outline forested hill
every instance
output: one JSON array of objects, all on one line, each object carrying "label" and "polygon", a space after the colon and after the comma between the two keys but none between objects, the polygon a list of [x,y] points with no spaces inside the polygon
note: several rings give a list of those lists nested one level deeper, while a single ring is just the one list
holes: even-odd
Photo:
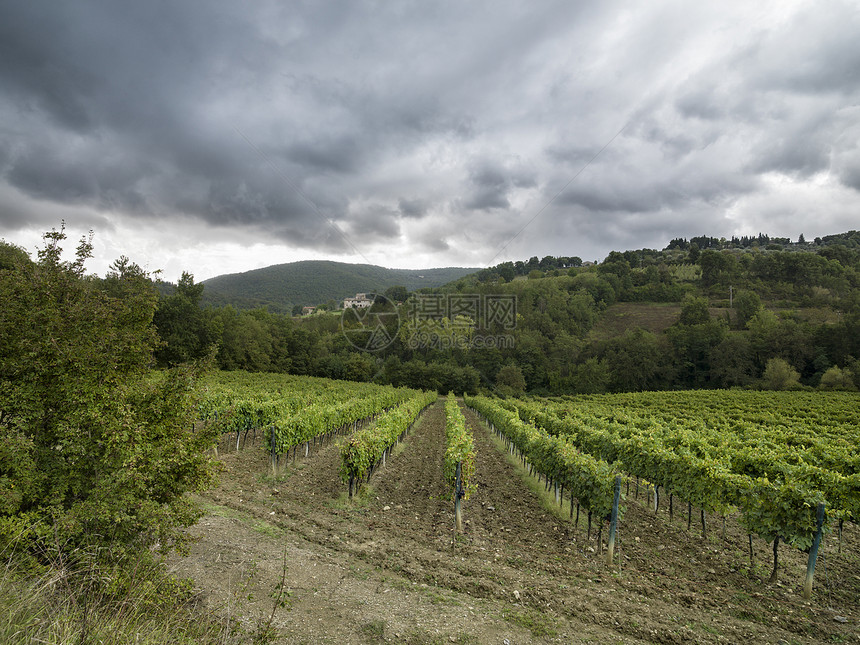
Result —
[{"label": "forested hill", "polygon": [[409,291],[430,287],[437,287],[480,270],[476,268],[451,267],[415,270],[386,268],[374,265],[341,263],[332,261],[300,261],[267,267],[242,273],[218,276],[205,281],[204,303],[216,305],[230,304],[240,309],[255,308],[265,306],[273,313],[290,313],[295,305],[317,305],[331,300],[336,302],[360,292],[383,292],[391,286],[403,286]]},{"label": "forested hill", "polygon": [[[227,370],[275,371],[450,391],[557,394],[738,387],[860,389],[860,232],[851,231],[810,241],[767,237],[674,239],[666,248],[614,251],[598,264],[584,263],[577,257],[545,257],[504,263],[464,275],[426,293],[416,293],[415,275],[444,282],[438,271],[397,271],[327,262],[299,263],[252,272],[234,291],[235,300],[322,304],[358,292],[395,290],[385,284],[400,284],[398,315],[370,319],[384,325],[389,343],[368,349],[367,344],[385,335],[357,320],[340,314],[291,317],[291,311],[199,306],[211,283],[195,285],[188,275],[169,292],[163,290],[154,322],[165,345],[156,352],[157,364],[168,366],[204,357],[217,346],[217,366]],[[389,313],[381,302],[377,313]]]}]

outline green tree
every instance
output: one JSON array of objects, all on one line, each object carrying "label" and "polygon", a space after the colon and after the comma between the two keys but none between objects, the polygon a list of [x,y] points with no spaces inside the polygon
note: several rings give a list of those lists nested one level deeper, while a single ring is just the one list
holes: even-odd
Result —
[{"label": "green tree", "polygon": [[496,376],[496,380],[497,390],[501,393],[507,395],[513,394],[514,395],[523,393],[526,388],[526,382],[522,371],[519,366],[513,365],[506,365],[500,369]]},{"label": "green tree", "polygon": [[226,370],[272,371],[273,340],[268,319],[269,315],[265,310],[237,311],[232,306],[227,306],[217,313],[216,320],[222,330],[221,341],[218,349],[217,358],[219,367]]},{"label": "green tree", "polygon": [[0,270],[7,269],[11,269],[20,264],[25,264],[30,262],[30,258],[26,251],[19,246],[5,242],[4,240],[0,240]]},{"label": "green tree", "polygon": [[733,303],[736,314],[736,324],[739,329],[745,329],[747,324],[758,312],[762,308],[762,304],[758,295],[752,291],[742,290],[737,293]]},{"label": "green tree", "polygon": [[842,369],[837,366],[832,366],[821,376],[820,388],[827,390],[855,390],[853,373],[848,368]]},{"label": "green tree", "polygon": [[678,322],[678,324],[687,325],[701,324],[709,321],[711,317],[708,306],[708,300],[702,297],[687,296],[682,303],[682,307]]},{"label": "green tree", "polygon": [[736,386],[746,386],[752,384],[754,380],[755,368],[751,353],[749,342],[745,336],[732,332],[712,349],[710,355],[710,379],[715,385],[725,388]]},{"label": "green tree", "polygon": [[573,385],[574,391],[578,393],[589,394],[605,393],[610,385],[612,378],[612,374],[606,362],[595,357],[591,357],[582,363],[575,366],[572,371],[570,379]]},{"label": "green tree", "polygon": [[603,361],[610,371],[610,389],[614,391],[639,391],[659,388],[661,375],[666,369],[664,357],[667,353],[655,335],[638,327],[606,342],[602,354]]},{"label": "green tree", "polygon": [[[164,344],[156,350],[156,357],[160,366],[171,366],[203,358],[211,352],[218,339],[215,329],[210,324],[210,317],[200,306],[204,285],[194,283],[193,275],[184,271],[172,294],[162,298],[158,305],[154,318],[155,325]],[[128,262],[126,257],[120,260]]]},{"label": "green tree", "polygon": [[0,354],[0,541],[26,547],[36,558],[60,551],[66,555],[96,550],[117,559],[147,556],[156,544],[163,552],[184,542],[182,530],[200,516],[186,492],[203,488],[212,482],[213,470],[203,452],[215,438],[210,429],[191,430],[194,419],[193,373],[189,367],[153,376],[149,371],[157,338],[152,322],[157,297],[151,281],[139,267],[120,260],[103,283],[85,276],[83,263],[91,256],[92,242],[82,239],[73,262],[61,261],[61,243],[66,237],[63,230],[47,233],[36,262],[18,261],[13,267],[0,270]]},{"label": "green tree", "polygon": [[376,371],[376,365],[372,357],[366,352],[351,352],[344,362],[344,378],[348,380],[363,382],[369,382]]},{"label": "green tree", "polygon": [[688,256],[689,262],[693,264],[697,264],[701,255],[700,248],[697,243],[690,243],[688,250]]},{"label": "green tree", "polygon": [[515,268],[512,262],[506,262],[498,265],[497,269],[500,276],[507,282],[511,282],[516,276]]},{"label": "green tree", "polygon": [[762,379],[762,388],[770,390],[785,390],[798,388],[799,382],[799,373],[786,361],[780,358],[771,358],[767,363]]},{"label": "green tree", "polygon": [[666,335],[675,350],[676,358],[677,374],[683,386],[704,387],[712,385],[711,364],[714,349],[725,339],[728,333],[728,327],[724,320],[718,319],[711,319],[706,322],[695,324],[675,324],[666,330]]},{"label": "green tree", "polygon": [[698,263],[701,267],[702,272],[701,279],[703,285],[707,287],[718,284],[728,286],[736,276],[738,267],[738,263],[736,257],[728,252],[721,252],[709,250],[704,250],[699,257]]},{"label": "green tree", "polygon": [[408,299],[409,293],[405,286],[398,285],[389,287],[385,290],[384,295],[391,303],[403,303]]},{"label": "green tree", "polygon": [[776,336],[779,332],[780,321],[775,314],[768,310],[761,308],[747,323],[750,345],[752,356],[758,367],[759,373],[763,370],[767,359],[773,356],[773,343]]}]

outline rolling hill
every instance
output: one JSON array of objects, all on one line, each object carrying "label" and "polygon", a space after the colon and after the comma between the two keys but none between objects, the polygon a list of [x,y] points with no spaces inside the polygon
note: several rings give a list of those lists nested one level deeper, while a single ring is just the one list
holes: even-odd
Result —
[{"label": "rolling hill", "polygon": [[479,270],[475,268],[450,267],[414,270],[404,269],[390,269],[374,265],[341,263],[332,261],[300,261],[272,266],[241,273],[218,276],[204,281],[205,288],[203,302],[217,306],[229,304],[241,309],[246,309],[266,306],[273,313],[290,313],[295,305],[317,305],[332,300],[336,302],[360,292],[381,292],[392,286],[402,286],[411,291],[422,288],[437,287]]}]

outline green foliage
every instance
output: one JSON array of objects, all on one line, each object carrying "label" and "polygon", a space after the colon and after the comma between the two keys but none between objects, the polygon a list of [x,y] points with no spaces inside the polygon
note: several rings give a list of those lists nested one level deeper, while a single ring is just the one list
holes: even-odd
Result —
[{"label": "green foliage", "polygon": [[786,390],[796,388],[799,384],[799,373],[786,361],[780,358],[772,358],[767,361],[766,367],[761,380],[762,388],[770,390]]},{"label": "green foliage", "polygon": [[294,305],[317,305],[332,300],[336,302],[360,292],[383,294],[388,287],[402,286],[410,292],[421,288],[438,287],[478,270],[474,268],[438,268],[421,270],[389,269],[372,265],[348,264],[330,261],[301,261],[258,269],[238,274],[222,275],[205,281],[206,290],[203,299],[204,304],[222,305],[230,304],[240,309],[266,308],[273,313],[290,314]]},{"label": "green foliage", "polygon": [[520,403],[502,403],[497,399],[477,396],[463,398],[466,404],[480,414],[512,443],[538,472],[562,485],[585,509],[594,513],[601,519],[608,517],[612,510],[614,495],[614,480],[618,469],[604,460],[581,451],[566,437],[552,436],[544,429],[535,425],[534,419],[521,419],[518,411]]},{"label": "green foliage", "polygon": [[457,401],[453,393],[449,393],[445,403],[446,429],[446,447],[443,472],[446,481],[451,488],[455,487],[457,463],[461,464],[461,485],[465,493],[465,500],[469,497],[476,487],[475,478],[475,449],[472,435],[466,427],[464,417]]},{"label": "green foliage", "polygon": [[27,252],[22,248],[16,245],[5,242],[5,240],[0,239],[0,271],[13,269],[18,266],[29,264],[31,260]]},{"label": "green foliage", "polygon": [[703,284],[707,287],[716,285],[727,286],[731,284],[736,278],[738,271],[738,263],[736,257],[730,252],[719,252],[711,250],[703,250],[698,259],[698,263],[701,267],[702,271],[701,279]]},{"label": "green foliage", "polygon": [[450,391],[475,393],[480,383],[480,374],[476,368],[468,365],[459,368],[452,360],[427,362],[417,359],[401,362],[393,355],[392,360],[386,361],[381,377],[382,381],[404,387],[415,389],[432,389],[438,392],[445,392]]},{"label": "green foliage", "polygon": [[817,504],[824,501],[822,494],[798,482],[772,484],[765,479],[755,482],[746,496],[747,502],[739,521],[750,533],[754,533],[770,543],[777,538],[801,550],[808,551],[812,544],[817,529],[816,514]]},{"label": "green foliage", "polygon": [[837,366],[833,366],[824,373],[821,378],[820,385],[821,389],[830,390],[856,390],[854,383],[854,377],[852,373],[848,368],[842,369]]},{"label": "green foliage", "polygon": [[240,433],[262,428],[266,449],[276,454],[284,454],[292,448],[327,433],[346,428],[410,399],[419,393],[403,388],[398,389],[367,383],[357,383],[275,373],[261,374],[222,371],[207,375],[201,382],[202,391],[197,413],[201,419],[214,424],[221,434],[235,434],[238,442]]},{"label": "green foliage", "polygon": [[[527,392],[560,393],[755,386],[771,358],[780,358],[796,368],[802,386],[818,386],[824,373],[834,365],[851,368],[860,357],[860,261],[855,231],[801,245],[764,235],[726,239],[705,236],[673,240],[665,250],[643,249],[610,253],[601,264],[583,267],[576,257],[533,257],[526,261],[508,262],[459,278],[435,292],[444,304],[446,296],[464,294],[483,304],[500,295],[517,299],[514,327],[487,322],[486,311],[457,316],[447,309],[431,320],[416,320],[414,299],[398,307],[400,330],[387,347],[371,354],[355,349],[341,331],[342,317],[328,313],[296,319],[277,313],[278,308],[245,310],[248,305],[272,302],[285,280],[313,291],[321,283],[338,284],[350,293],[383,289],[398,303],[415,286],[405,280],[375,283],[366,267],[333,263],[299,263],[224,278],[241,282],[241,289],[225,300],[236,305],[203,310],[176,301],[177,292],[163,296],[157,320],[174,318],[176,325],[164,325],[167,345],[158,352],[163,364],[178,362],[217,342],[219,368],[285,372],[460,392],[500,386],[505,395],[520,392],[519,382],[499,385],[502,366],[520,369]],[[207,281],[202,303],[213,293],[220,280]],[[195,345],[187,331],[197,328],[203,340]],[[677,325],[665,324],[681,303]],[[735,295],[734,310],[728,310],[730,287]],[[347,288],[353,278],[364,280],[361,287]],[[417,333],[428,343],[409,343]],[[192,282],[176,289],[200,287]],[[523,279],[532,272],[542,279]],[[688,250],[698,264],[689,264]]]},{"label": "green foliage", "polygon": [[526,388],[526,383],[522,371],[518,365],[506,365],[499,370],[496,376],[496,385],[501,394],[520,394],[524,392]]},{"label": "green foliage", "polygon": [[568,391],[585,394],[597,394],[606,392],[608,389],[612,380],[613,373],[607,362],[596,357],[592,357],[573,367]]},{"label": "green foliage", "polygon": [[401,303],[406,301],[409,295],[408,289],[402,285],[394,285],[387,288],[383,294],[390,302],[397,303]]},{"label": "green foliage", "polygon": [[613,391],[639,391],[649,389],[661,389],[666,368],[665,359],[667,349],[665,341],[640,327],[626,331],[623,335],[607,341],[600,346],[599,352],[610,374],[609,389]]},{"label": "green foliage", "polygon": [[751,386],[755,379],[755,367],[749,341],[747,337],[736,332],[730,332],[721,342],[713,347],[709,355],[710,375],[711,382],[718,387],[726,388]]},{"label": "green foliage", "polygon": [[682,303],[681,313],[677,324],[684,325],[706,324],[711,318],[708,307],[708,302],[706,298],[701,297],[687,296]]},{"label": "green foliage", "polygon": [[856,447],[858,412],[856,393],[707,392],[696,391],[576,397],[561,400],[509,401],[504,404],[521,419],[599,459],[618,463],[625,471],[659,485],[706,510],[724,513],[738,507],[745,527],[767,540],[778,538],[803,550],[810,546],[815,530],[815,506],[825,500],[829,519],[857,517],[860,510]]},{"label": "green foliage", "polygon": [[679,323],[669,328],[666,332],[667,338],[675,350],[677,371],[682,380],[686,385],[696,387],[703,387],[708,384],[711,377],[711,360],[714,354],[714,349],[726,339],[728,332],[728,326],[724,320],[709,318],[703,322],[688,324]]},{"label": "green foliage", "polygon": [[198,513],[184,493],[209,485],[213,474],[202,450],[211,443],[212,435],[202,428],[192,432],[194,371],[189,368],[172,370],[159,378],[149,378],[152,352],[158,341],[152,325],[157,296],[145,272],[125,261],[117,262],[103,283],[85,276],[83,267],[93,248],[87,239],[80,241],[74,262],[61,260],[63,231],[45,234],[46,243],[35,263],[17,263],[13,268],[0,271],[0,345],[4,357],[0,370],[0,535],[37,555],[52,552],[68,553],[85,546],[109,545],[112,558],[134,557],[157,545],[164,551],[184,543],[181,529],[196,520]]},{"label": "green foliage", "polygon": [[738,328],[742,329],[746,327],[748,323],[758,312],[762,306],[761,300],[757,294],[751,291],[745,290],[740,290],[734,298],[734,306],[736,313],[736,324]]},{"label": "green foliage", "polygon": [[199,307],[204,288],[202,284],[195,284],[191,274],[184,272],[172,295],[161,297],[154,316],[154,324],[164,345],[157,348],[155,354],[160,366],[165,367],[202,359],[208,355],[218,340],[218,336],[227,333],[222,327],[212,324],[210,317]]},{"label": "green foliage", "polygon": [[417,418],[423,409],[435,401],[437,397],[437,392],[418,393],[395,407],[383,413],[375,422],[356,431],[339,445],[341,459],[340,474],[343,481],[360,480],[366,476],[373,465],[381,459],[383,452],[393,445],[408,429]]}]

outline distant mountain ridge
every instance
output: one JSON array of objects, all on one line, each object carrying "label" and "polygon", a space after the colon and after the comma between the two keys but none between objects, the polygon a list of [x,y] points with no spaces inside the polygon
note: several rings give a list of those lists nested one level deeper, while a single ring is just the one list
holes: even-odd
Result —
[{"label": "distant mountain ridge", "polygon": [[363,292],[380,293],[393,286],[402,286],[411,291],[423,288],[438,287],[467,275],[477,272],[480,268],[453,267],[421,269],[390,269],[374,265],[341,263],[333,261],[300,261],[276,265],[241,273],[220,275],[203,281],[204,287],[203,303],[218,306],[230,304],[241,310],[266,306],[272,313],[290,313],[295,305],[316,305],[333,301],[337,303],[347,297]]}]

